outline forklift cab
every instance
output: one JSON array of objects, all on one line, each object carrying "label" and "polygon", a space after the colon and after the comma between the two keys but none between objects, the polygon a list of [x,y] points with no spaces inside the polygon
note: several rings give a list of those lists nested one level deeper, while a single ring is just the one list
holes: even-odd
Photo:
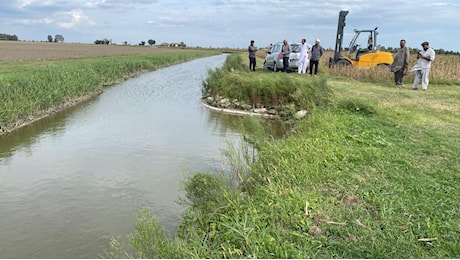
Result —
[{"label": "forklift cab", "polygon": [[[354,29],[355,35],[350,43],[347,54],[350,59],[358,61],[357,60],[364,54],[374,52],[377,50],[376,43],[376,36],[378,35],[377,28],[373,29],[375,30],[358,30]],[[367,40],[366,38],[364,35],[367,35]]]}]

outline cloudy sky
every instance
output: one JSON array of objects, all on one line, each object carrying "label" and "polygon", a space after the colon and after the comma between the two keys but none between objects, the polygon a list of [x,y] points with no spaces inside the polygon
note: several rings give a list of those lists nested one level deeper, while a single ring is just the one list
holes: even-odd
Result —
[{"label": "cloudy sky", "polygon": [[66,42],[92,43],[96,40],[107,38],[118,44],[125,42],[135,44],[152,39],[158,43],[167,42],[183,42],[188,46],[246,48],[251,39],[255,40],[256,46],[261,47],[285,39],[291,42],[305,38],[312,44],[316,38],[321,38],[321,44],[326,48],[334,48],[339,10],[348,10],[343,44],[347,46],[353,35],[353,29],[370,29],[379,26],[379,33],[378,43],[387,47],[398,47],[400,39],[405,38],[410,47],[419,48],[422,41],[429,41],[433,48],[460,51],[460,1],[456,0],[421,1],[399,0],[239,0],[46,0],[8,0],[1,3],[0,10],[0,33],[13,34],[18,36],[20,40],[46,41],[48,35],[62,34]]}]

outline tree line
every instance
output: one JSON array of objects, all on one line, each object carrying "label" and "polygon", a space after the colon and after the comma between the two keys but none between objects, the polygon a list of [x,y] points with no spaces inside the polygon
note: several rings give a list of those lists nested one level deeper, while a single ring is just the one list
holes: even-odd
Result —
[{"label": "tree line", "polygon": [[[19,41],[18,36],[2,33],[0,33],[0,40]],[[53,39],[53,36],[49,35],[47,37],[48,42],[64,42],[64,38],[61,34],[56,34]],[[439,49],[434,49],[437,54],[456,55],[460,55],[460,52],[449,51],[441,48]],[[97,40],[93,43],[97,44],[106,45],[113,43],[108,39],[103,39],[101,40]],[[177,47],[184,48],[187,46],[183,41],[179,43],[171,43],[167,46],[172,47]],[[386,47],[382,46],[380,49],[381,51],[396,52],[397,48],[390,47]],[[156,41],[150,38],[147,42],[150,46],[156,45]],[[409,48],[412,54],[416,54],[420,49],[414,48]],[[137,45],[145,46],[146,42],[142,41]],[[129,45],[125,40],[124,45]]]},{"label": "tree line", "polygon": [[[110,39],[104,38],[106,39],[98,40],[94,41],[95,44],[106,45],[112,44],[112,42]],[[152,39],[149,39],[147,42],[143,41],[137,44],[140,46],[144,46],[147,44],[151,46],[155,45],[156,43],[156,41]],[[179,42],[181,43],[172,43],[168,44],[169,47],[173,47],[186,48],[186,44],[183,42]],[[124,43],[123,41],[123,45],[128,45],[128,43],[126,40]]]},{"label": "tree line", "polygon": [[[441,48],[439,49],[435,49],[433,48],[437,55],[438,54],[455,55],[460,55],[460,52],[448,51]],[[389,48],[382,47],[381,50],[384,51],[392,52],[396,52],[398,48],[388,47]],[[421,50],[417,48],[409,48],[411,54],[415,54],[419,52]]]},{"label": "tree line", "polygon": [[17,41],[18,39],[19,38],[15,35],[11,35],[2,33],[1,35],[0,33],[0,40],[2,40]]}]

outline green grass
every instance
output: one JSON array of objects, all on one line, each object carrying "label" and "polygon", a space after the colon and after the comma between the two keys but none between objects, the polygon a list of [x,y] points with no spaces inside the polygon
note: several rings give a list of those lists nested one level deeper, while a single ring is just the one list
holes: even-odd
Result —
[{"label": "green grass", "polygon": [[203,96],[209,96],[214,97],[218,96],[227,98],[230,100],[236,100],[240,103],[246,104],[253,108],[263,107],[269,109],[273,108],[278,110],[282,116],[284,113],[288,117],[299,110],[312,110],[318,107],[325,107],[330,104],[331,92],[323,77],[316,80],[306,80],[295,73],[288,74],[282,73],[275,73],[259,70],[259,73],[248,73],[248,66],[243,63],[243,55],[236,53],[228,57],[226,62],[223,67],[209,71],[207,80],[203,83]]},{"label": "green grass", "polygon": [[9,62],[0,64],[0,112],[0,126],[4,129],[20,120],[26,120],[35,116],[41,111],[56,107],[66,102],[99,92],[108,85],[121,81],[139,72],[152,70],[169,65],[193,59],[219,53],[214,51],[196,51],[196,52],[141,55],[132,55],[90,58],[72,59],[52,61]]},{"label": "green grass", "polygon": [[[199,173],[184,180],[188,210],[184,215],[177,237],[171,238],[162,234],[161,228],[148,210],[141,213],[138,227],[131,237],[131,250],[114,247],[120,251],[111,257],[127,257],[119,252],[132,251],[131,257],[178,258],[458,258],[460,254],[460,159],[460,117],[458,85],[431,85],[426,92],[395,88],[390,79],[375,83],[333,77],[323,70],[322,78],[330,77],[326,84],[333,90],[332,105],[314,110],[307,119],[298,122],[288,135],[281,139],[273,140],[262,135],[249,138],[257,147],[256,160],[229,160],[236,164],[230,176],[214,173]],[[247,148],[233,150],[233,155],[247,154]],[[280,77],[285,75],[263,71],[259,73]],[[316,79],[304,77],[300,80],[311,81]],[[145,232],[153,236],[146,237]]]}]

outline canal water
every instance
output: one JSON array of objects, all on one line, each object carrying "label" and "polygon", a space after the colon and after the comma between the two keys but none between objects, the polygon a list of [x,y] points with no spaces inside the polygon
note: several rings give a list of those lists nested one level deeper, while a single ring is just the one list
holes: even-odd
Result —
[{"label": "canal water", "polygon": [[90,100],[4,136],[0,136],[0,258],[99,258],[107,248],[111,238],[125,235],[133,231],[139,210],[144,207],[149,207],[165,228],[174,234],[180,222],[184,207],[175,203],[183,194],[180,187],[185,176],[198,172],[219,172],[222,164],[221,149],[225,149],[228,142],[236,143],[240,141],[240,133],[233,126],[238,118],[213,112],[201,106],[201,85],[206,76],[208,70],[221,66],[227,55],[219,55],[195,60],[144,74],[109,88],[102,94]]}]

